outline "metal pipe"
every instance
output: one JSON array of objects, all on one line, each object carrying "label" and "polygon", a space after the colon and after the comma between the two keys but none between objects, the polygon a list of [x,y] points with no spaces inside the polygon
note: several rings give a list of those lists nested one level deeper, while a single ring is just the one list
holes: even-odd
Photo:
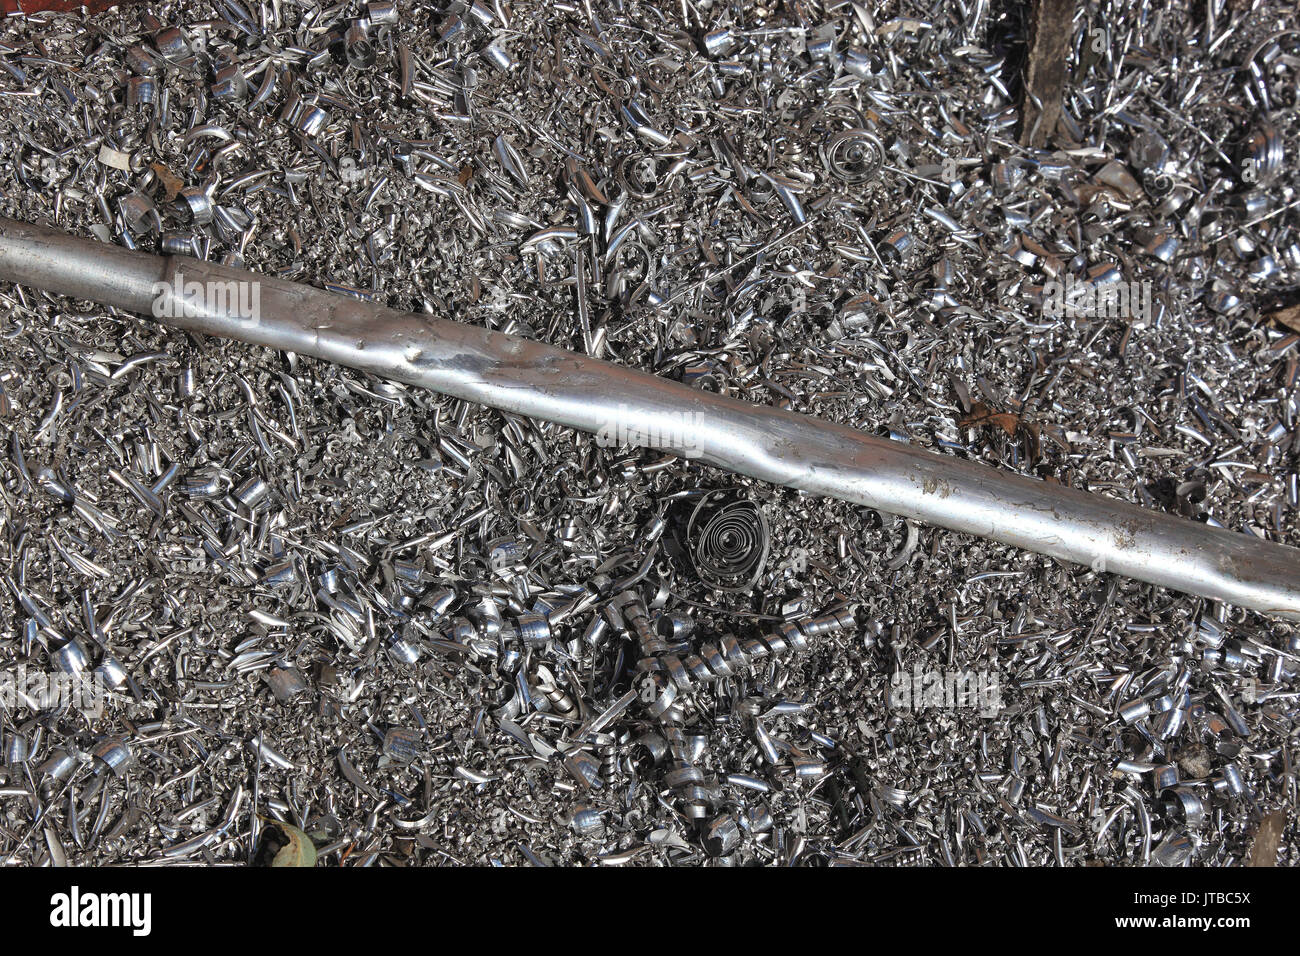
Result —
[{"label": "metal pipe", "polygon": [[[400,312],[293,283],[182,257],[161,257],[75,237],[43,227],[0,218],[0,279],[157,318],[166,325],[312,356],[520,415],[683,454],[728,471],[893,513],[1177,590],[1300,621],[1300,550],[866,435],[845,426],[721,396],[540,343],[426,315]],[[236,289],[257,290],[258,314],[240,314]],[[202,294],[186,297],[185,284],[199,283]]]}]

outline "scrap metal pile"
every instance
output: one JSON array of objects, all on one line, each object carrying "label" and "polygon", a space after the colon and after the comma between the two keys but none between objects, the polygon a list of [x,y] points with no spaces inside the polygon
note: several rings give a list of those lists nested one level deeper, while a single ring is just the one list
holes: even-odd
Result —
[{"label": "scrap metal pile", "polygon": [[[0,304],[0,674],[91,675],[106,692],[93,709],[50,705],[31,692],[0,695],[0,859],[14,864],[264,862],[289,824],[312,836],[321,864],[1205,864],[1300,863],[1295,811],[1300,632],[1294,624],[699,466],[626,435],[588,437],[299,356],[169,331],[148,319],[5,284]],[[192,256],[538,340],[715,391],[1279,542],[1297,544],[1300,219],[1296,162],[1300,37],[1286,3],[1082,3],[1073,19],[1063,116],[1042,150],[1018,145],[1026,18],[1020,4],[623,2],[136,4],[104,14],[11,16],[0,31],[0,214],[139,249]]]}]

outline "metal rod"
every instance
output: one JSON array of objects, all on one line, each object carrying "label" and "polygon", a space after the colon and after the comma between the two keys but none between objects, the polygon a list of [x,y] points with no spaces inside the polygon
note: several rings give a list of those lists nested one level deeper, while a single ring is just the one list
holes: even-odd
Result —
[{"label": "metal rod", "polygon": [[[426,315],[400,312],[293,283],[182,257],[161,257],[72,236],[41,226],[0,219],[0,279],[145,315],[171,326],[312,356],[501,410],[641,445],[664,448],[731,472],[893,513],[1184,592],[1300,621],[1300,550],[867,435],[834,423],[724,397],[544,344]],[[236,288],[257,289],[258,314],[241,314]],[[205,293],[185,298],[186,283]]]}]

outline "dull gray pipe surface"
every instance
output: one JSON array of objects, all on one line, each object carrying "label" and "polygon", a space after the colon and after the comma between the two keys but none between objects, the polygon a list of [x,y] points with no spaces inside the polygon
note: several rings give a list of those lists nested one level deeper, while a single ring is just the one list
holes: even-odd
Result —
[{"label": "dull gray pipe surface", "polygon": [[[183,257],[162,257],[79,238],[45,227],[0,218],[0,279],[153,317],[166,325],[312,356],[520,415],[598,434],[648,437],[653,445],[738,474],[882,510],[1204,597],[1300,621],[1300,550],[868,435],[850,428],[791,412],[746,403],[544,344],[426,315],[396,311],[301,285]],[[231,303],[214,303],[211,294],[186,313],[176,293],[183,283],[252,282],[259,288],[260,310],[256,318],[241,317]],[[161,295],[165,301],[162,318],[154,307]]]}]

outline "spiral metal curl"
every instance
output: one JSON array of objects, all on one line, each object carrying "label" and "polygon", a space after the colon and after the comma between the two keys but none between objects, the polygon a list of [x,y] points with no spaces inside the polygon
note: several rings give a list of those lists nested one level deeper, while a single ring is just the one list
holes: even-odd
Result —
[{"label": "spiral metal curl", "polygon": [[855,623],[852,610],[844,609],[800,623],[787,623],[777,630],[757,638],[739,639],[728,634],[716,642],[706,642],[700,645],[696,653],[684,655],[666,654],[655,659],[656,669],[664,672],[679,693],[687,693],[726,677],[734,676],[768,659],[778,659],[805,650],[810,639],[850,627]]},{"label": "spiral metal curl", "polygon": [[654,629],[645,602],[633,591],[624,591],[613,600],[634,639],[640,659],[634,689],[648,715],[658,723],[659,734],[646,734],[640,741],[655,762],[666,761],[665,784],[673,790],[683,815],[705,827],[706,842],[716,854],[728,851],[740,837],[727,816],[705,823],[713,811],[716,782],[708,771],[699,766],[682,724],[681,696],[725,677],[733,676],[765,660],[783,657],[806,649],[810,640],[855,625],[855,614],[849,606],[799,623],[788,623],[761,637],[742,640],[730,635],[701,644],[696,653],[687,653],[688,643],[674,636],[678,628]]},{"label": "spiral metal curl", "polygon": [[766,564],[770,548],[770,533],[767,521],[760,508],[752,502],[742,500],[721,506],[710,506],[707,494],[699,503],[691,516],[687,530],[693,564],[702,581],[710,587],[729,592],[749,590],[758,581]]},{"label": "spiral metal curl", "polygon": [[853,184],[865,182],[875,177],[884,164],[885,156],[883,144],[875,135],[864,129],[856,128],[843,131],[835,135],[823,148],[823,161],[833,175],[845,182]]}]

